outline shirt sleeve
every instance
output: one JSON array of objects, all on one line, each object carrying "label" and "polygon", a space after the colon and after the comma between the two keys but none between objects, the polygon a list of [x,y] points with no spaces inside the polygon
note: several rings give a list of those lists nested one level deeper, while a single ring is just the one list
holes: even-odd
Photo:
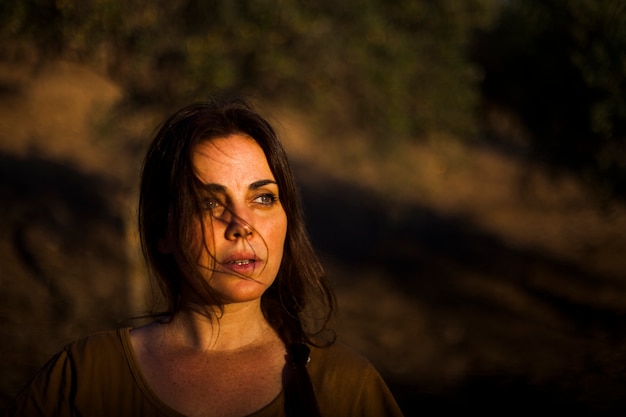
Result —
[{"label": "shirt sleeve", "polygon": [[344,345],[338,343],[328,348],[314,349],[308,368],[320,408],[320,412],[323,417],[403,417],[403,413],[381,375],[366,358]]},{"label": "shirt sleeve", "polygon": [[403,413],[382,377],[371,365],[363,377],[363,384],[356,403],[354,416],[367,417],[403,417]]},{"label": "shirt sleeve", "polygon": [[73,391],[72,385],[73,367],[70,359],[66,351],[62,350],[50,359],[35,375],[27,385],[2,412],[1,417],[36,417],[40,416],[53,417],[62,417],[71,416],[71,409],[69,405]]}]

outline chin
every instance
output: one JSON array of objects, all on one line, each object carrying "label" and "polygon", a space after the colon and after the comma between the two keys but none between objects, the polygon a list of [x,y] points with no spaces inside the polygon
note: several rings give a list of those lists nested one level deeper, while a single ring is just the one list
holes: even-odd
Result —
[{"label": "chin", "polygon": [[211,284],[212,289],[218,294],[225,304],[244,303],[259,300],[272,283],[273,282],[266,283],[260,280],[245,279],[240,277],[231,276],[227,278],[217,277],[213,277]]}]

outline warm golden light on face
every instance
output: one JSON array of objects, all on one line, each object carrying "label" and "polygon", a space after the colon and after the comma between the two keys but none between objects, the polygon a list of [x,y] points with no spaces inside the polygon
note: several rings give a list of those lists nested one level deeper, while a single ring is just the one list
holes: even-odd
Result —
[{"label": "warm golden light on face", "polygon": [[287,216],[280,202],[279,189],[264,153],[258,144],[246,135],[237,134],[204,142],[197,145],[193,155],[193,162],[197,175],[204,187],[202,203],[204,228],[198,231],[201,247],[198,264],[206,272],[206,282],[227,303],[249,301],[260,298],[263,293],[273,282],[281,264],[287,227]]}]

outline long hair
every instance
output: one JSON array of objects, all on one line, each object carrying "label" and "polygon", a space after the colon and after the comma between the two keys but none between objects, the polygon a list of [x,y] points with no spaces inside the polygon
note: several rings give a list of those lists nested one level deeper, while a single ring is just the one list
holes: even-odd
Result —
[{"label": "long hair", "polygon": [[[262,296],[261,305],[265,317],[287,345],[318,343],[317,336],[325,330],[335,308],[335,299],[320,262],[311,244],[306,228],[297,186],[284,149],[271,125],[244,100],[215,98],[209,101],[192,104],[181,109],[168,118],[159,129],[146,154],[141,177],[138,219],[140,239],[144,256],[153,275],[159,284],[167,303],[166,315],[173,316],[181,307],[181,293],[183,280],[200,274],[195,256],[190,246],[201,210],[198,181],[192,161],[192,152],[198,143],[226,137],[233,134],[244,134],[255,140],[263,151],[278,185],[281,202],[287,216],[287,231],[281,265],[275,280]],[[207,293],[202,295],[218,306],[221,300],[207,288]],[[172,250],[166,254],[159,246],[166,237]]]}]

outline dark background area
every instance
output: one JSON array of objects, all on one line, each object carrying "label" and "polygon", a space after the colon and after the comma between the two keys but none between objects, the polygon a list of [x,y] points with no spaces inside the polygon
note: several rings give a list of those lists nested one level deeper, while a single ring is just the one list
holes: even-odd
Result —
[{"label": "dark background area", "polygon": [[134,221],[138,173],[143,152],[162,117],[181,105],[216,91],[243,91],[252,95],[277,126],[291,157],[301,188],[311,235],[337,291],[340,307],[336,326],[340,339],[364,353],[382,373],[408,416],[473,412],[485,415],[533,415],[613,416],[624,415],[626,280],[626,101],[626,5],[621,1],[497,0],[388,2],[384,1],[156,1],[152,2],[7,0],[0,5],[0,350],[5,363],[0,378],[0,408],[46,360],[66,343],[89,332],[127,325],[150,306],[151,289],[139,257]]}]

